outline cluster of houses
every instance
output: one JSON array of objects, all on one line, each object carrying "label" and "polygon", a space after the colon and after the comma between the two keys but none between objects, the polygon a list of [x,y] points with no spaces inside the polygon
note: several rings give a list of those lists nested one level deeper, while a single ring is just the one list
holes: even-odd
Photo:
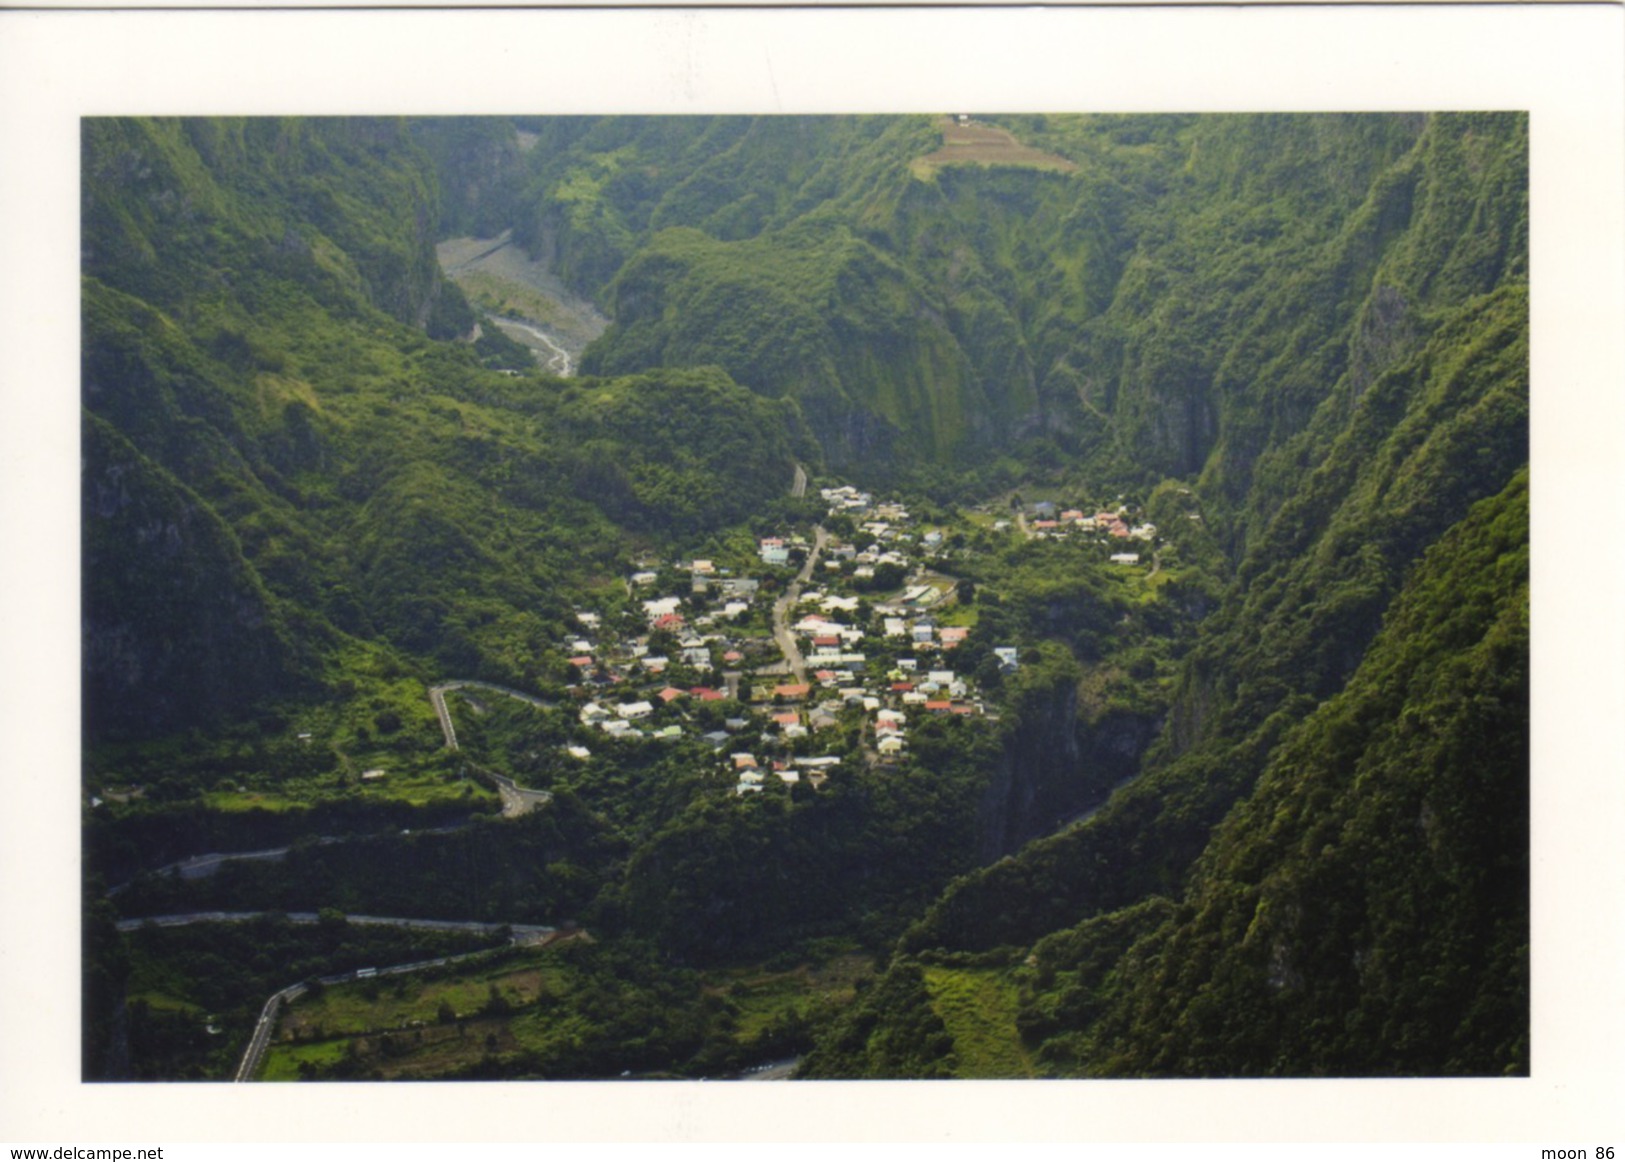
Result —
[{"label": "cluster of houses", "polygon": [[[1090,512],[1077,508],[1061,509],[1055,502],[1039,501],[1028,506],[1028,530],[1031,537],[1063,539],[1071,536],[1091,534],[1103,540],[1125,542],[1132,540],[1149,543],[1155,540],[1157,527],[1149,522],[1131,523],[1131,517],[1125,508]],[[1114,563],[1131,565],[1139,563],[1140,553],[1123,550],[1112,553],[1109,559]],[[1007,521],[998,523],[1008,528]]]},{"label": "cluster of houses", "polygon": [[[850,752],[855,728],[866,763],[884,766],[906,752],[909,724],[937,714],[977,718],[988,713],[972,680],[954,670],[951,657],[973,630],[941,622],[940,607],[952,604],[953,580],[917,572],[886,598],[864,592],[877,567],[894,564],[900,577],[916,566],[915,553],[941,542],[939,530],[918,530],[904,506],[844,487],[822,490],[830,512],[852,517],[852,543],[825,537],[821,549],[794,535],[762,537],[756,545],[762,576],[743,576],[702,558],[677,563],[677,576],[688,575],[687,592],[660,592],[663,574],[669,586],[673,572],[641,567],[627,579],[637,617],[619,621],[613,633],[598,612],[578,611],[579,634],[567,642],[581,727],[618,739],[671,740],[693,735],[712,745],[741,796],[759,791],[770,779],[819,787],[842,759],[817,752],[820,737]],[[816,551],[821,559],[784,619],[800,653],[800,675],[765,628],[770,593],[789,587],[787,569]],[[994,649],[1003,669],[1019,665],[1013,646]],[[569,753],[585,759],[590,749],[576,744]],[[722,704],[707,713],[695,711],[709,702]]]}]

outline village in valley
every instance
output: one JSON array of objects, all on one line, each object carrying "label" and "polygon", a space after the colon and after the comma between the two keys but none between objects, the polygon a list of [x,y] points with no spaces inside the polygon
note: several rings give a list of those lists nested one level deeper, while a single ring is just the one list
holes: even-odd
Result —
[{"label": "village in valley", "polygon": [[730,782],[737,797],[755,794],[776,783],[817,789],[846,769],[884,770],[908,759],[911,731],[934,716],[997,721],[997,709],[986,688],[1021,668],[1017,642],[974,641],[978,619],[973,585],[950,574],[954,556],[967,554],[966,527],[997,543],[1090,536],[1105,543],[1116,565],[1138,565],[1142,554],[1122,549],[1128,542],[1155,543],[1155,526],[1132,522],[1128,508],[1086,512],[1045,501],[984,507],[947,521],[921,521],[897,500],[880,500],[848,484],[820,489],[827,515],[811,529],[756,537],[751,558],[656,560],[643,557],[623,583],[628,601],[618,609],[576,610],[577,633],[566,642],[576,726],[563,750],[585,762],[601,739],[658,743],[697,738],[716,752],[716,777]]}]

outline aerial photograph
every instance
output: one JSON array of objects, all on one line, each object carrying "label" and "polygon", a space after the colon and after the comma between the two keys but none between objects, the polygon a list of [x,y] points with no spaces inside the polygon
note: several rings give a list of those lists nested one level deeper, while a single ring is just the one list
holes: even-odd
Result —
[{"label": "aerial photograph", "polygon": [[1529,115],[1516,111],[1146,114],[948,109],[926,114],[82,118],[79,122],[81,1078],[86,1082],[691,1081],[1527,1077],[1531,1076]]}]

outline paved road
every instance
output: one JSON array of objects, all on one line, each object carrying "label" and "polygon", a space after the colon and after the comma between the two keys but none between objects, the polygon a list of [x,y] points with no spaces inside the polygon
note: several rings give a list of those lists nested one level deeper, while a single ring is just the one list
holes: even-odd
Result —
[{"label": "paved road", "polygon": [[307,990],[307,986],[301,982],[281,990],[266,1001],[249,1042],[233,1078],[234,1082],[250,1081],[259,1068],[270,1037],[275,1028],[281,1006],[295,999]]},{"label": "paved road", "polygon": [[797,685],[806,681],[805,664],[788,622],[788,615],[799,599],[801,588],[811,576],[828,538],[827,531],[820,525],[815,527],[815,543],[802,569],[773,607],[773,634]]},{"label": "paved road", "polygon": [[497,684],[473,680],[454,680],[429,687],[428,694],[441,725],[447,748],[454,751],[459,749],[454,726],[445,701],[445,693],[464,688],[476,688],[490,690],[530,704],[542,709],[554,709],[556,704],[517,690]]},{"label": "paved road", "polygon": [[[239,861],[281,861],[292,848],[286,846],[280,848],[238,853],[213,853],[191,857],[165,865],[145,874],[162,875],[175,872],[184,880],[205,878],[214,874],[226,862]],[[109,888],[106,895],[112,897],[128,889],[133,881],[129,881]],[[319,837],[316,842],[322,844],[341,842],[340,837]]]},{"label": "paved road", "polygon": [[469,764],[472,769],[491,780],[496,786],[503,805],[502,815],[506,818],[513,818],[526,814],[531,810],[550,801],[552,797],[551,792],[521,787],[510,778]]},{"label": "paved road", "polygon": [[[551,926],[504,924],[492,922],[435,920],[416,918],[383,917],[351,914],[346,916],[347,922],[357,925],[400,927],[439,931],[462,931],[493,936],[507,927],[517,940],[522,937],[534,938],[557,931]],[[212,911],[119,920],[116,926],[120,932],[134,931],[149,923],[162,927],[176,927],[199,923],[244,922],[276,913],[265,911],[236,912]],[[297,924],[314,924],[319,922],[319,914],[312,912],[285,912],[290,922]]]},{"label": "paved road", "polygon": [[741,1074],[739,1079],[745,1081],[760,1081],[779,1080],[791,1078],[803,1059],[796,1057],[765,1064],[748,1070]]},{"label": "paved road", "polygon": [[[237,861],[281,861],[292,849],[292,845],[278,848],[244,852],[213,853],[195,856],[163,866],[141,874],[164,875],[174,871],[184,880],[206,878],[213,875],[225,863]],[[313,844],[319,846],[363,840],[394,833],[392,829],[367,835],[314,837]],[[451,834],[465,829],[472,825],[472,820],[440,827],[418,829],[413,834]],[[130,887],[133,880],[109,888],[108,897],[116,896]]]},{"label": "paved road", "polygon": [[[283,1005],[294,1001],[309,989],[304,981],[283,988],[266,1001],[256,1026],[233,1078],[234,1082],[251,1081],[258,1072]],[[363,972],[369,977],[404,974],[453,963],[484,955],[489,949],[374,969],[362,969],[318,978],[324,986],[362,979]],[[548,937],[556,935],[556,929],[525,928],[526,932],[546,933],[540,938],[522,938],[519,933],[522,926],[514,926],[513,943],[545,943]]]},{"label": "paved road", "polygon": [[796,463],[791,491],[791,497],[800,498],[804,496],[807,483],[807,474],[801,464]]},{"label": "paved road", "polygon": [[[428,693],[445,737],[447,748],[454,751],[459,749],[454,725],[444,697],[447,692],[463,688],[477,688],[493,691],[544,709],[553,709],[555,704],[511,688],[492,683],[469,680],[455,680],[430,687]],[[503,816],[509,818],[518,817],[551,800],[551,792],[521,787],[511,778],[479,767],[471,763],[470,768],[483,777],[490,779],[496,787],[503,804]]]}]

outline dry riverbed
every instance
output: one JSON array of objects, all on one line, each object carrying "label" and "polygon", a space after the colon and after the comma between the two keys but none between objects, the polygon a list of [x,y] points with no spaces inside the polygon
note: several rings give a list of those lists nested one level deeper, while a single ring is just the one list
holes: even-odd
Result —
[{"label": "dry riverbed", "polygon": [[572,375],[582,352],[608,325],[610,321],[589,302],[570,292],[543,262],[534,261],[512,241],[510,231],[492,239],[456,238],[439,243],[436,253],[444,274],[459,285],[471,302],[494,317],[506,334],[535,351],[538,363],[555,374]]}]

